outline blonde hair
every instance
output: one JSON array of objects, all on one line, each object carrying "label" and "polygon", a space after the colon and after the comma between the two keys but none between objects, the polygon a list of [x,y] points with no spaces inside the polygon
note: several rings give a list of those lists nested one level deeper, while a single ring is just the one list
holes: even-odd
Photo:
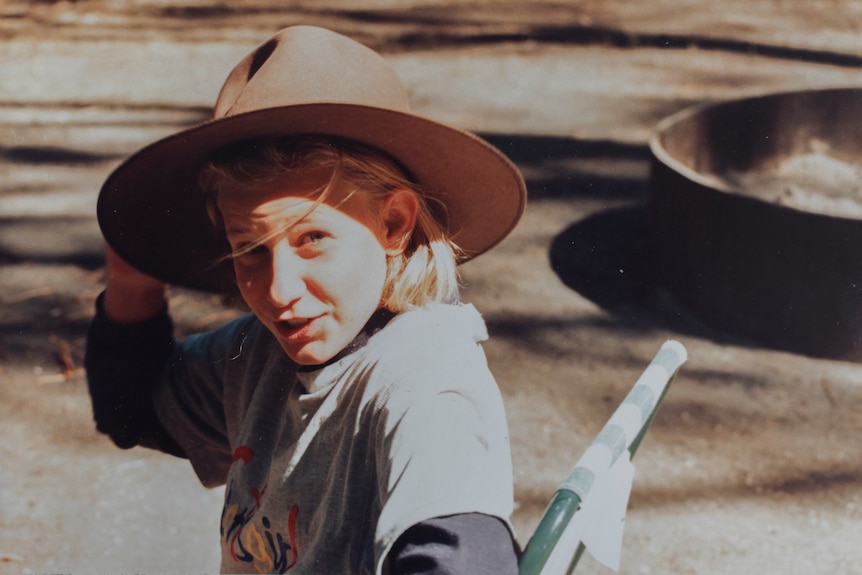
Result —
[{"label": "blonde hair", "polygon": [[[330,180],[315,191],[315,206],[324,201],[335,187],[346,183],[351,187],[348,197],[356,193],[366,193],[378,206],[395,189],[404,189],[415,195],[419,206],[416,222],[403,254],[387,257],[387,270],[381,302],[383,307],[397,313],[436,302],[455,302],[459,298],[457,268],[458,248],[447,236],[443,222],[446,216],[444,206],[409,178],[401,167],[386,154],[361,143],[337,137],[311,135],[245,141],[222,149],[213,156],[201,174],[201,184],[206,194],[208,210],[215,226],[224,229],[217,203],[218,195],[225,187],[275,181],[311,170],[323,168],[331,170]],[[257,243],[264,243],[268,238],[259,238]],[[286,222],[287,228],[296,222]],[[249,245],[243,251],[255,249]]]}]

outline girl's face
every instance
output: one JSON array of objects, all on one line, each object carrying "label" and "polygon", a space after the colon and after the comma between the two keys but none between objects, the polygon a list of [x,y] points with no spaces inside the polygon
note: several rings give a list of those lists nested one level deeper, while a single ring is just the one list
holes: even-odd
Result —
[{"label": "girl's face", "polygon": [[235,252],[266,238],[264,242],[251,250],[234,256],[234,264],[239,290],[254,313],[275,336],[289,357],[301,365],[325,363],[350,343],[380,305],[385,278],[387,253],[393,253],[391,232],[374,199],[361,191],[347,198],[342,186],[337,186],[325,201],[314,207],[313,191],[327,181],[328,174],[317,170],[287,181],[255,184],[253,188],[228,189],[220,191],[218,205],[223,217],[228,240]]}]

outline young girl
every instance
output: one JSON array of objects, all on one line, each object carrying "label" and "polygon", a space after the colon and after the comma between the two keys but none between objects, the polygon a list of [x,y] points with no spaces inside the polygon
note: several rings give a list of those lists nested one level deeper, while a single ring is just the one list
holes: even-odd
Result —
[{"label": "young girl", "polygon": [[[524,207],[524,182],[509,160],[474,135],[410,114],[403,88],[382,57],[343,36],[314,27],[284,29],[241,62],[230,75],[216,103],[216,119],[144,148],[111,175],[100,193],[99,218],[108,243],[108,278],[88,339],[87,365],[97,427],[122,447],[143,445],[188,458],[205,486],[227,485],[221,524],[222,571],[291,573],[517,573],[517,559],[511,527],[512,479],[507,430],[501,397],[478,344],[488,336],[474,307],[459,303],[455,265],[492,247],[512,229]],[[235,288],[253,313],[212,332],[173,342],[166,301],[167,283],[215,291]]]}]

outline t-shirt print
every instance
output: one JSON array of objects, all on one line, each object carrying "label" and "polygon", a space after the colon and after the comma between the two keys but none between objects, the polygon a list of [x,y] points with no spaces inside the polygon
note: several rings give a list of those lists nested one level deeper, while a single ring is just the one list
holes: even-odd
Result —
[{"label": "t-shirt print", "polygon": [[[232,479],[226,491],[225,504],[221,519],[221,532],[222,544],[228,551],[232,560],[237,563],[246,563],[259,573],[285,573],[296,564],[298,556],[296,541],[296,525],[299,509],[297,505],[291,506],[285,523],[281,524],[274,521],[261,512],[261,500],[268,486],[254,487],[243,490],[237,488],[236,480]],[[254,457],[253,450],[247,446],[240,446],[235,450],[233,459],[234,465],[248,465]]]}]

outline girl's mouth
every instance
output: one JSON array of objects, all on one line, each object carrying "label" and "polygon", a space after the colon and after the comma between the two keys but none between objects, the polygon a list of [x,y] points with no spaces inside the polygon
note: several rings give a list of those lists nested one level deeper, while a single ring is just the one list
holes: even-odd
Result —
[{"label": "girl's mouth", "polygon": [[314,335],[318,321],[323,316],[317,316],[310,318],[296,318],[288,320],[282,320],[275,322],[275,327],[279,334],[285,341],[294,342],[309,339]]}]

